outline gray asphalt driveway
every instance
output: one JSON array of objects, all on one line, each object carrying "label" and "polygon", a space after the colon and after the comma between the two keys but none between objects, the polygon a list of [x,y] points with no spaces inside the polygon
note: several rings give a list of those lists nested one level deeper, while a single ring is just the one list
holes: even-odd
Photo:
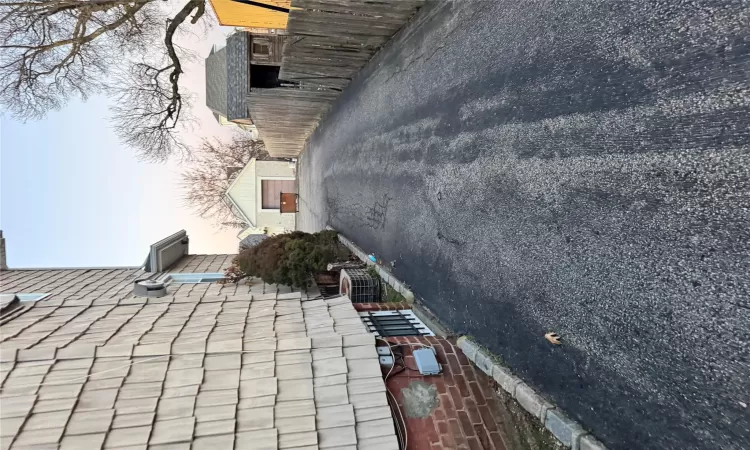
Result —
[{"label": "gray asphalt driveway", "polygon": [[[315,230],[329,224],[386,261],[396,261],[395,271],[438,316],[457,331],[473,335],[499,355],[518,374],[591,429],[613,449],[750,449],[750,15],[747,1],[660,2],[644,1],[494,1],[429,5],[408,28],[384,49],[346,90],[311,139],[300,163],[300,229]],[[553,347],[542,337],[549,329],[561,334],[565,345]]]}]

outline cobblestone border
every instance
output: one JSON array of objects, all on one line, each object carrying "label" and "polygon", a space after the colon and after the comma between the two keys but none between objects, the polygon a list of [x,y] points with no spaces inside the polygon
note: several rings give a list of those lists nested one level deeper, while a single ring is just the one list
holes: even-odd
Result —
[{"label": "cobblestone border", "polygon": [[[370,266],[374,266],[381,279],[402,295],[409,305],[413,305],[415,297],[412,291],[407,288],[405,284],[396,278],[382,266],[371,261],[366,253],[359,247],[340,233],[338,235],[339,240],[362,261]],[[325,228],[336,232],[336,230],[329,226]]]},{"label": "cobblestone border", "polygon": [[[527,411],[542,422],[547,429],[565,446],[574,450],[608,450],[605,446],[579,424],[541,396],[519,378],[515,376],[506,368],[495,362],[495,357],[488,352],[478,344],[466,336],[461,336],[458,340],[457,345],[472,362],[486,374],[492,378]],[[410,305],[414,304],[414,294],[404,284],[381,266],[371,261],[363,250],[339,232],[338,239],[360,259],[370,266],[374,266],[381,278],[402,295]],[[337,231],[328,225],[327,230]]]},{"label": "cobblestone border", "polygon": [[493,356],[478,344],[466,336],[461,336],[457,343],[467,357],[471,361],[485,373],[492,378],[527,411],[542,422],[547,429],[565,446],[575,450],[606,450],[605,446],[579,424],[541,396],[519,378],[513,375],[510,370],[496,363]]},{"label": "cobblestone border", "polygon": [[[437,318],[422,302],[416,301],[416,298],[412,291],[401,281],[380,265],[369,260],[367,253],[350,240],[339,233],[338,235],[340,242],[348,248],[361,260],[368,265],[374,266],[381,279],[402,295],[406,301],[406,309],[411,309],[416,316],[434,333],[438,336],[445,337],[451,334],[440,322]],[[326,229],[336,231],[333,227],[327,226]]]}]

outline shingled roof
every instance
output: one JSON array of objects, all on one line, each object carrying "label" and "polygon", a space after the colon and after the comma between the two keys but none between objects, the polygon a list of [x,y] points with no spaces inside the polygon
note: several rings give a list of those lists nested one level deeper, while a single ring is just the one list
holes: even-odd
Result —
[{"label": "shingled roof", "polygon": [[254,247],[268,237],[267,235],[263,234],[250,234],[241,240],[239,244],[239,250],[247,249]]},{"label": "shingled roof", "polygon": [[250,117],[247,106],[246,100],[250,90],[250,34],[247,32],[236,32],[227,38],[226,55],[226,71],[227,83],[226,94],[227,112],[226,116],[228,120],[242,119]]},{"label": "shingled roof", "polygon": [[217,50],[213,49],[205,61],[206,75],[206,105],[216,114],[227,117],[227,68],[226,47]]},{"label": "shingled roof", "polygon": [[373,336],[367,331],[347,297],[325,299],[256,281],[260,289],[214,284],[182,285],[161,298],[135,298],[126,286],[144,273],[122,273],[117,280],[97,284],[96,296],[74,296],[70,278],[62,290],[33,303],[2,324],[0,414],[3,449],[39,445],[65,449],[97,448],[204,449],[350,448],[388,450],[398,448]]}]

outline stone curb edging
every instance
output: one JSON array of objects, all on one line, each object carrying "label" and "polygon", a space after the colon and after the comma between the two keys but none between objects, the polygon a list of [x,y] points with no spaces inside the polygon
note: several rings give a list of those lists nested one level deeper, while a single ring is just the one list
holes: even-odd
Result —
[{"label": "stone curb edging", "polygon": [[464,335],[458,339],[457,344],[468,358],[485,373],[492,378],[527,411],[542,422],[547,429],[565,446],[574,450],[606,450],[605,446],[575,421],[571,419],[562,411],[539,395],[530,387],[519,378],[515,376],[506,368],[494,362],[492,355],[475,342]]},{"label": "stone curb edging", "polygon": [[[547,429],[565,446],[574,450],[608,450],[605,446],[575,421],[571,419],[562,411],[539,395],[530,387],[519,378],[515,376],[506,368],[494,362],[492,356],[478,344],[465,336],[458,338],[457,344],[468,358],[486,374],[492,378],[527,411],[542,422]],[[410,305],[414,304],[414,294],[400,281],[378,264],[372,262],[364,251],[350,240],[339,233],[338,237],[341,243],[351,250],[357,257],[368,265],[374,266],[381,278],[404,297]],[[327,226],[327,230],[336,231],[333,227]]]},{"label": "stone curb edging", "polygon": [[[371,261],[365,252],[350,240],[339,233],[338,237],[341,243],[351,250],[357,257],[369,266],[373,266],[382,280],[402,295],[409,305],[413,305],[415,297],[412,291],[407,288],[405,284],[396,278],[389,272],[382,267],[382,266]],[[328,225],[327,225],[326,230],[337,231]]]}]

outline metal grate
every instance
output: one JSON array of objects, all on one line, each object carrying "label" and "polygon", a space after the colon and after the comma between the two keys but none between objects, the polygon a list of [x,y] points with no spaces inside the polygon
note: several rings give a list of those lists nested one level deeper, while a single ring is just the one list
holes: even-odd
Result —
[{"label": "metal grate", "polygon": [[339,285],[318,285],[319,290],[323,298],[329,298],[336,297],[340,295],[339,290]]},{"label": "metal grate", "polygon": [[372,276],[365,270],[354,268],[349,268],[341,270],[340,289],[341,294],[347,295],[353,303],[362,303],[379,302],[381,298],[380,279]]},{"label": "metal grate", "polygon": [[314,274],[314,280],[323,298],[328,298],[335,297],[340,295],[339,288],[340,290],[339,281],[339,272],[328,271],[326,272],[319,272]]},{"label": "metal grate", "polygon": [[367,326],[368,330],[373,333],[378,337],[415,336],[434,336],[434,333],[420,320],[415,316],[411,310],[395,310],[393,311],[359,312],[363,322]]}]

